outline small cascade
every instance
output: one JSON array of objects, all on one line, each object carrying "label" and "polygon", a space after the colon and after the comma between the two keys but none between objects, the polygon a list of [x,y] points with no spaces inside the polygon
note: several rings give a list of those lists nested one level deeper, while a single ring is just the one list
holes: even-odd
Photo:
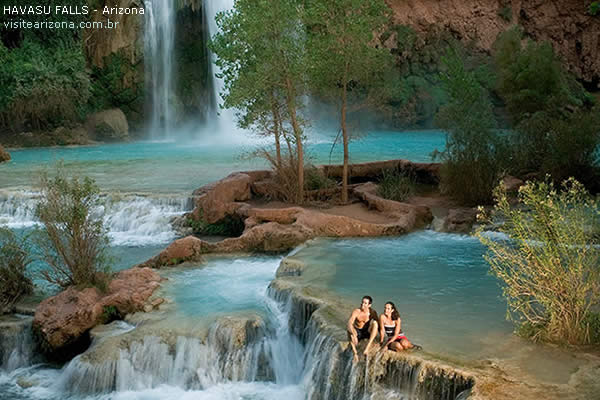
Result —
[{"label": "small cascade", "polygon": [[[192,208],[191,200],[186,197],[145,196],[136,194],[107,194],[104,212],[104,221],[109,232],[109,236],[113,244],[119,246],[138,246],[142,245],[166,243],[177,237],[177,233],[171,224],[173,218],[181,215]],[[35,214],[35,208],[39,198],[39,194],[27,191],[0,191],[0,225],[4,225],[14,229],[30,228],[38,224]]]},{"label": "small cascade", "polygon": [[277,302],[268,296],[265,301],[270,314],[269,324],[274,330],[265,342],[265,352],[271,368],[274,372],[274,379],[276,383],[286,385],[297,384],[301,379],[303,367],[304,347],[296,335],[292,334],[288,321],[291,313],[291,302]]},{"label": "small cascade", "polygon": [[269,288],[270,295],[274,298],[289,304],[289,327],[300,339],[306,349],[304,356],[304,369],[302,375],[302,381],[308,393],[306,398],[312,400],[329,400],[383,398],[402,400],[451,400],[462,399],[474,384],[473,378],[451,367],[422,359],[415,353],[398,354],[386,351],[354,363],[351,350],[342,348],[341,341],[345,340],[345,331],[329,321],[326,315],[331,311],[321,311],[319,307],[328,308],[323,304],[319,304],[316,299],[300,295],[295,291],[275,281]]},{"label": "small cascade", "polygon": [[144,35],[145,45],[145,51],[146,85],[149,98],[150,127],[152,139],[172,139],[171,135],[174,123],[173,100],[174,83],[173,74],[173,53],[175,34],[175,2],[162,0],[145,0],[145,31]]},{"label": "small cascade", "polygon": [[191,210],[191,205],[188,198],[156,197],[150,197],[135,195],[121,197],[109,196],[106,204],[104,221],[109,233],[109,237],[114,245],[131,246],[166,243],[176,238],[177,234],[171,224],[173,218],[181,215],[185,212]]},{"label": "small cascade", "polygon": [[[224,319],[215,323],[204,340],[197,338],[180,336],[174,339],[168,337],[146,336],[139,340],[135,340],[119,350],[116,357],[107,356],[104,347],[94,348],[74,359],[65,367],[58,385],[58,390],[75,394],[84,394],[107,393],[113,391],[136,391],[154,388],[164,384],[181,388],[185,390],[202,390],[223,382],[267,380],[274,373],[266,367],[264,349],[265,327],[262,322],[254,320]],[[108,348],[116,344],[110,342]]]},{"label": "small cascade", "polygon": [[17,316],[17,317],[3,318],[0,322],[0,370],[7,372],[13,371],[17,369],[29,366],[33,364],[35,348],[31,330],[32,318],[23,316],[24,317]]},{"label": "small cascade", "polygon": [[19,229],[31,227],[36,225],[35,216],[35,205],[37,202],[37,193],[29,191],[14,191],[0,190],[0,226],[5,226],[12,229]]}]

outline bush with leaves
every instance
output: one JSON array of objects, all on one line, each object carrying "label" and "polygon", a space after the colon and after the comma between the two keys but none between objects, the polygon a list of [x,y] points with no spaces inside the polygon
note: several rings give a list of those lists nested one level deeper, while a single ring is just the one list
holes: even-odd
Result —
[{"label": "bush with leaves", "polygon": [[593,108],[595,100],[564,68],[548,42],[537,43],[530,41],[523,46],[523,34],[517,27],[500,34],[495,43],[493,55],[497,78],[496,89],[506,104],[514,126],[510,141],[514,156],[511,165],[511,172],[517,175],[533,171],[550,174],[558,182],[572,175],[588,186],[597,180],[598,156],[597,150],[600,145],[600,113],[597,107]]},{"label": "bush with leaves", "polygon": [[33,284],[27,273],[27,268],[31,261],[31,251],[27,237],[21,238],[9,229],[4,228],[0,228],[0,315],[4,312],[9,311],[13,304],[23,296],[33,292]]},{"label": "bush with leaves", "polygon": [[52,47],[26,38],[19,48],[8,49],[0,42],[0,127],[8,127],[14,129],[47,129],[79,120],[84,115],[86,104],[90,95],[90,83],[83,51],[77,43],[69,42]]},{"label": "bush with leaves", "polygon": [[407,173],[396,170],[384,170],[382,173],[382,177],[379,183],[377,194],[386,199],[403,202],[414,194],[416,189],[416,180],[414,176]]},{"label": "bush with leaves", "polygon": [[439,126],[447,132],[446,148],[441,152],[434,152],[434,157],[439,157],[443,162],[440,173],[442,190],[467,205],[485,204],[491,202],[493,189],[497,182],[502,168],[501,152],[501,143],[495,130],[496,123],[492,110],[492,105],[487,92],[478,80],[475,74],[467,69],[458,51],[450,49],[444,58],[445,70],[441,77],[445,89],[450,99],[449,103],[441,109],[436,118]]},{"label": "bush with leaves", "polygon": [[508,303],[508,317],[518,325],[518,332],[533,339],[572,344],[588,344],[600,339],[594,330],[598,327],[598,307],[600,303],[600,244],[594,228],[600,220],[600,204],[587,193],[582,185],[572,178],[563,182],[562,190],[557,191],[548,176],[545,182],[530,182],[519,190],[519,207],[513,207],[502,186],[495,190],[496,205],[491,215],[480,214],[481,221],[496,224],[500,232],[507,235],[508,240],[497,240],[485,234],[485,225],[475,234],[489,250],[485,257],[491,267],[491,273],[503,282],[503,293]]},{"label": "bush with leaves", "polygon": [[63,288],[73,285],[82,287],[95,286],[102,290],[106,289],[110,276],[109,260],[107,253],[109,242],[106,229],[103,224],[101,212],[103,204],[98,187],[91,178],[68,177],[60,166],[54,175],[42,174],[40,181],[41,198],[36,208],[36,215],[44,227],[37,231],[37,243],[44,260],[50,268],[41,272],[46,280]]}]

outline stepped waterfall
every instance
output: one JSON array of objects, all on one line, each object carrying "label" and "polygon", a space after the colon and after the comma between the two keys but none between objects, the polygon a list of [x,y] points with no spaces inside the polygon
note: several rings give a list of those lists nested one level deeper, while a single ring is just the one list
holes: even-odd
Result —
[{"label": "stepped waterfall", "polygon": [[[112,398],[166,398],[176,390],[191,394],[206,394],[207,399],[231,398],[222,392],[247,393],[250,399],[276,399],[284,389],[288,399],[331,400],[355,399],[448,400],[466,399],[473,384],[472,378],[423,361],[397,359],[386,355],[379,355],[366,362],[353,363],[351,352],[341,347],[334,328],[328,326],[318,311],[318,305],[272,284],[264,293],[266,316],[222,317],[213,323],[204,335],[193,329],[176,335],[172,330],[157,329],[143,332],[144,324],[137,327],[123,321],[115,321],[109,333],[95,337],[90,348],[59,370],[40,370],[32,350],[31,319],[27,318],[14,324],[0,335],[1,370],[22,382],[46,380],[45,389],[51,399],[65,398],[80,399],[108,395]],[[127,397],[138,392],[141,397]]]}]

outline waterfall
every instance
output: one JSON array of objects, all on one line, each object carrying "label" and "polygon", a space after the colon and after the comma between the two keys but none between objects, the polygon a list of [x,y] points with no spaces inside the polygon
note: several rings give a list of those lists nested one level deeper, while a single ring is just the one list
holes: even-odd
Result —
[{"label": "waterfall", "polygon": [[[104,216],[104,222],[113,245],[122,246],[135,246],[166,243],[174,239],[178,236],[171,224],[171,219],[191,210],[192,205],[189,197],[149,196],[138,194],[109,193],[104,195],[105,203],[103,212]],[[35,208],[39,198],[39,193],[24,191],[6,191],[0,190],[0,225],[5,225],[12,229],[29,228],[38,224],[35,214]]]},{"label": "waterfall", "polygon": [[18,316],[9,321],[0,322],[0,370],[10,372],[20,368],[29,366],[33,363],[35,347],[32,336],[31,327],[32,317],[22,317]]},{"label": "waterfall", "polygon": [[474,383],[473,378],[456,369],[431,361],[423,360],[413,353],[396,354],[390,351],[385,351],[354,364],[351,351],[343,347],[341,341],[345,341],[345,333],[343,329],[329,321],[332,310],[320,311],[327,308],[327,304],[319,304],[316,299],[305,296],[277,280],[269,286],[269,295],[281,302],[287,304],[288,314],[288,324],[291,330],[305,347],[302,377],[302,383],[306,390],[306,400],[327,400],[366,399],[371,397],[401,400],[454,400],[466,398]]},{"label": "waterfall", "polygon": [[172,139],[173,119],[174,115],[173,108],[174,91],[173,67],[172,60],[174,56],[173,52],[175,33],[175,16],[174,1],[168,0],[145,0],[145,70],[147,93],[150,94],[148,113],[149,111],[151,116],[150,125],[152,139]]},{"label": "waterfall", "polygon": [[[211,103],[217,105],[217,109],[213,114],[210,123],[212,129],[228,137],[232,136],[238,129],[236,125],[235,114],[234,110],[228,109],[218,109],[222,102],[221,95],[225,86],[224,80],[218,77],[220,71],[219,67],[214,64],[216,57],[213,53],[212,57],[213,63],[212,67],[210,71],[212,78],[212,98]],[[204,3],[206,18],[208,22],[208,32],[211,37],[219,31],[216,23],[216,17],[219,12],[229,11],[233,9],[235,0],[205,0]]]},{"label": "waterfall", "polygon": [[273,374],[266,363],[264,349],[265,327],[262,321],[253,320],[225,319],[213,324],[205,339],[194,337],[179,336],[175,338],[148,335],[139,340],[134,340],[118,350],[117,356],[112,358],[110,352],[115,347],[115,342],[108,342],[106,346],[102,346],[102,342],[74,359],[65,367],[56,389],[62,392],[81,394],[107,393],[113,391],[136,391],[154,388],[164,384],[188,390],[203,390],[220,383],[263,380],[268,380]]}]

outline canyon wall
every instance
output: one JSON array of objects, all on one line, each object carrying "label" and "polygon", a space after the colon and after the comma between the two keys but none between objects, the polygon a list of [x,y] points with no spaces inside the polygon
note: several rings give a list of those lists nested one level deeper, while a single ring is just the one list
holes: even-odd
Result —
[{"label": "canyon wall", "polygon": [[568,69],[592,91],[600,90],[600,16],[587,15],[587,8],[590,2],[583,0],[385,0],[392,7],[394,23],[411,26],[417,33],[424,34],[434,29],[442,29],[450,32],[455,37],[465,43],[471,43],[481,50],[489,52],[498,34],[515,24],[522,26],[526,35],[537,41],[549,41],[564,61]]}]

